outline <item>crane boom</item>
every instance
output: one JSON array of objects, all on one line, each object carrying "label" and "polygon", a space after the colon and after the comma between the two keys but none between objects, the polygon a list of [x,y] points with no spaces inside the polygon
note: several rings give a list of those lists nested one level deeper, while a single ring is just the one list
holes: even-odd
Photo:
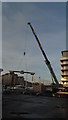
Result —
[{"label": "crane boom", "polygon": [[46,65],[47,65],[52,76],[57,86],[59,86],[59,83],[54,72],[52,67],[51,66],[50,62],[47,57],[42,47],[36,34],[31,24],[32,23],[28,23],[28,24],[30,27],[33,33],[38,44],[40,48],[45,59]]}]

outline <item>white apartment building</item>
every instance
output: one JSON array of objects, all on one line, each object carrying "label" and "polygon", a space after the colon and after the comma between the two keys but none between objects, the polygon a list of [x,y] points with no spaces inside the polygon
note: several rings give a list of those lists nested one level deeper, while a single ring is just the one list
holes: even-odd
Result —
[{"label": "white apartment building", "polygon": [[63,84],[63,86],[68,87],[68,50],[60,52],[62,53],[62,57],[60,57],[61,67],[61,80]]}]

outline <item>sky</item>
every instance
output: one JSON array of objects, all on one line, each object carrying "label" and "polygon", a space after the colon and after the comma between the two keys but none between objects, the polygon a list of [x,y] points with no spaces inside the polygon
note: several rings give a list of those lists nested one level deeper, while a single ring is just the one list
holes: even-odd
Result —
[{"label": "sky", "polygon": [[3,2],[67,2],[67,0],[0,0]]},{"label": "sky", "polygon": [[68,51],[68,3],[67,1],[66,8],[66,48]]},{"label": "sky", "polygon": [[[50,3],[44,2],[21,2],[16,3],[10,2],[6,2],[2,3],[2,68],[4,69],[4,73],[9,71],[10,70],[21,70],[35,72],[35,80],[38,80],[40,76],[41,81],[51,81],[51,76],[46,64],[45,65],[45,60],[34,37],[32,32],[30,28],[27,24],[29,22],[31,22],[32,26],[33,26],[36,33],[48,58],[51,63],[53,69],[57,77],[58,81],[60,81],[61,77],[61,68],[60,63],[61,51],[66,50],[66,3],[64,2],[60,2],[54,3],[48,2]],[[31,76],[27,76],[29,77],[30,80],[31,78]],[[25,51],[25,56],[24,54]]]},{"label": "sky", "polygon": [[0,66],[2,69],[2,5],[0,1]]}]

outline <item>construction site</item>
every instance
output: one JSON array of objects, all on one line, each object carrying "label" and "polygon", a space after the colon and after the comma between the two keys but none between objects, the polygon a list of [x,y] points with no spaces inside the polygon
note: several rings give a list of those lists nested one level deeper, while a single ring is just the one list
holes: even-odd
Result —
[{"label": "construction site", "polygon": [[[8,73],[2,75],[2,118],[62,118],[67,119],[68,115],[67,116],[68,106],[67,100],[68,96],[68,50],[62,51],[62,57],[60,57],[61,71],[61,81],[59,82],[55,74],[51,64],[46,55],[45,51],[44,51],[40,42],[33,28],[31,23],[28,23],[29,26],[32,31],[33,34],[40,49],[44,58],[46,66],[47,66],[50,73],[52,77],[52,81],[50,85],[45,85],[43,82],[39,81],[40,82],[34,81],[35,71],[31,72],[33,71],[15,70],[9,70]],[[27,74],[31,76],[32,81],[29,81],[24,78],[24,74]],[[2,68],[0,71],[2,72],[3,70]],[[26,54],[24,51],[24,55]],[[20,76],[17,74],[21,74]],[[40,77],[39,78],[40,80]]]}]

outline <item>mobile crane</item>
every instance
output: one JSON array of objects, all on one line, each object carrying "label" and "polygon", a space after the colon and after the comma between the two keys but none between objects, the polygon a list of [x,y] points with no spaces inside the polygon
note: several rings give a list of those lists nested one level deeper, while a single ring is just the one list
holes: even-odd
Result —
[{"label": "mobile crane", "polygon": [[43,55],[45,59],[45,62],[47,66],[48,67],[50,72],[53,79],[52,82],[53,80],[52,88],[58,88],[59,87],[59,83],[54,72],[49,60],[48,59],[45,53],[39,40],[35,32],[33,27],[32,26],[30,22],[28,23],[27,23],[30,27],[37,42],[40,48]]}]

